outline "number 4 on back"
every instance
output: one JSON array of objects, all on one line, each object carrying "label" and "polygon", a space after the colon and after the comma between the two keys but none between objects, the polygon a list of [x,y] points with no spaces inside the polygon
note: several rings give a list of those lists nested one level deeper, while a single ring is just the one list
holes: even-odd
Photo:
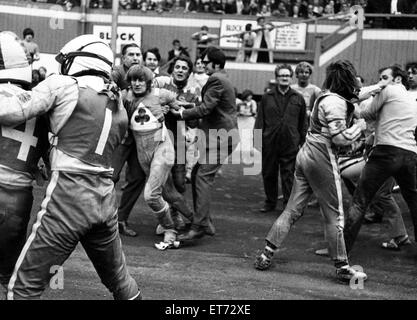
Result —
[{"label": "number 4 on back", "polygon": [[38,139],[34,134],[36,123],[36,119],[30,119],[25,124],[25,130],[24,132],[14,129],[16,128],[1,126],[1,133],[3,137],[11,139],[17,141],[21,143],[17,157],[18,160],[26,161],[31,147],[36,147]]}]

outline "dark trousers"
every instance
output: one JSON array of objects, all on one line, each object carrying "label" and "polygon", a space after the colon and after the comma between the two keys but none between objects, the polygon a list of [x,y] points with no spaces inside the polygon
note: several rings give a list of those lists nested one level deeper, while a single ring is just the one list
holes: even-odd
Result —
[{"label": "dark trousers", "polygon": [[127,221],[132,210],[137,200],[145,187],[146,181],[146,176],[138,161],[135,142],[128,145],[121,144],[116,151],[113,160],[113,169],[114,167],[113,180],[115,184],[119,181],[121,172],[126,161],[127,162],[126,177],[126,184],[123,189],[118,210],[118,221]]},{"label": "dark trousers", "polygon": [[207,227],[211,219],[210,214],[211,192],[214,183],[214,179],[217,172],[221,167],[226,158],[232,153],[236,146],[229,141],[227,148],[227,155],[219,151],[220,147],[217,151],[217,159],[216,163],[210,163],[209,158],[210,150],[206,150],[206,163],[200,163],[201,161],[197,162],[192,171],[191,179],[194,208],[194,217],[192,226],[194,229],[205,228]]},{"label": "dark trousers", "polygon": [[186,168],[185,164],[179,164],[175,163],[171,170],[173,181],[175,187],[179,193],[184,194],[186,190],[186,178],[185,180],[186,172]]},{"label": "dark trousers", "polygon": [[0,284],[7,286],[17,260],[26,240],[26,233],[33,201],[32,187],[18,187],[0,184]]},{"label": "dark trousers", "polygon": [[265,204],[275,207],[277,202],[278,192],[278,171],[281,176],[281,183],[284,205],[287,203],[290,196],[294,178],[295,165],[297,153],[285,155],[281,155],[274,146],[265,145],[262,149],[262,174],[266,199]]},{"label": "dark trousers", "polygon": [[378,145],[372,151],[363,170],[357,187],[353,196],[352,205],[346,218],[344,233],[347,251],[351,250],[361,227],[366,210],[377,192],[389,177],[394,177],[400,187],[402,195],[408,206],[413,221],[416,240],[417,238],[416,230],[417,224],[417,200],[416,177],[416,163],[417,155],[413,152],[392,146]]}]

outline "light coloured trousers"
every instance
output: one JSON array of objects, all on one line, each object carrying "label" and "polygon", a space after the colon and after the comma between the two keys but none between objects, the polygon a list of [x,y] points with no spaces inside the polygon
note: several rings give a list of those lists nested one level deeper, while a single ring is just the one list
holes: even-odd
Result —
[{"label": "light coloured trousers", "polygon": [[139,163],[147,176],[147,180],[144,191],[144,199],[149,206],[156,215],[159,223],[166,229],[173,229],[174,225],[170,213],[168,204],[162,196],[163,187],[167,180],[175,160],[175,153],[173,144],[168,134],[164,136],[162,128],[158,130],[146,133],[133,132],[136,144]]},{"label": "light coloured trousers", "polygon": [[279,217],[274,223],[266,238],[266,240],[279,248],[287,236],[293,224],[301,217],[310,197],[313,193],[317,198],[324,218],[326,239],[328,243],[330,257],[337,263],[344,262],[348,262],[343,233],[344,225],[344,217],[342,195],[341,180],[337,162],[334,154],[330,147],[320,143],[314,143],[306,142],[298,153],[296,160],[295,177],[289,200],[285,209]]}]

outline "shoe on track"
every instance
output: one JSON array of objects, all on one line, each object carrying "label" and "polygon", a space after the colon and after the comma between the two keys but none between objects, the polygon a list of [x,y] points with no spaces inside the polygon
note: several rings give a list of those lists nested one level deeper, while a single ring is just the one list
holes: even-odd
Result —
[{"label": "shoe on track", "polygon": [[344,266],[336,269],[336,275],[339,280],[345,282],[350,282],[352,279],[360,281],[364,281],[367,280],[367,276],[364,272],[356,270],[352,267],[348,265]]},{"label": "shoe on track", "polygon": [[255,269],[263,271],[269,269],[271,266],[272,262],[271,258],[269,258],[263,253],[259,255],[256,258],[254,265]]}]

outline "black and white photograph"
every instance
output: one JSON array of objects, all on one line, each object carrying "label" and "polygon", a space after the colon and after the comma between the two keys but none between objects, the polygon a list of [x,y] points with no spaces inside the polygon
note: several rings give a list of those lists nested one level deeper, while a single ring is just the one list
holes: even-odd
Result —
[{"label": "black and white photograph", "polygon": [[0,0],[0,298],[6,306],[7,300],[76,301],[109,300],[131,300],[145,307],[149,319],[264,319],[278,308],[277,301],[417,300],[417,0]]}]

